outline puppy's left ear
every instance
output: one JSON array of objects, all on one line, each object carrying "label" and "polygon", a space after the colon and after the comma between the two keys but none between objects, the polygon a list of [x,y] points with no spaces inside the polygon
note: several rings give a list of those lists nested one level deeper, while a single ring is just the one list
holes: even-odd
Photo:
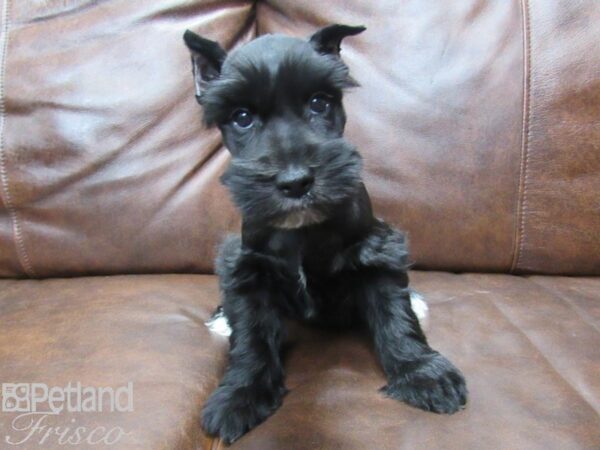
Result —
[{"label": "puppy's left ear", "polygon": [[353,26],[334,24],[321,29],[311,36],[309,40],[310,44],[320,53],[327,54],[339,55],[341,49],[340,46],[342,40],[346,37],[356,35],[366,30],[366,27],[362,26]]},{"label": "puppy's left ear", "polygon": [[219,77],[222,65],[227,55],[226,51],[216,42],[203,38],[189,30],[186,30],[183,37],[184,41],[191,53],[192,69],[194,78],[196,98],[199,103],[200,99],[202,93],[206,88],[208,82]]}]

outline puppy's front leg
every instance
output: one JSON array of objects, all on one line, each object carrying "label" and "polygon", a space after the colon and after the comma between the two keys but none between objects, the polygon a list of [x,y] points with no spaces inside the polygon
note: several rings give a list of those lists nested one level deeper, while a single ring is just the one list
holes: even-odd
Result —
[{"label": "puppy's front leg", "polygon": [[[219,435],[224,442],[228,444],[234,441],[266,419],[279,407],[286,392],[284,385],[284,372],[280,356],[283,328],[281,317],[271,303],[273,294],[264,282],[265,277],[255,272],[261,270],[251,262],[246,265],[240,261],[244,258],[238,254],[238,258],[222,258],[220,263],[221,281],[224,296],[223,301],[223,310],[232,330],[230,341],[229,363],[221,383],[205,404],[202,416],[203,427],[209,434]],[[225,245],[223,254],[228,250]]]},{"label": "puppy's front leg", "polygon": [[271,415],[280,405],[285,394],[284,375],[279,353],[281,344],[282,322],[272,308],[265,308],[264,304],[267,293],[258,291],[244,295],[227,295],[224,300],[224,310],[232,329],[230,340],[229,365],[219,386],[205,404],[202,417],[203,427],[209,434],[218,435],[228,444],[237,439]]},{"label": "puppy's front leg", "polygon": [[355,250],[354,257],[360,276],[356,278],[356,289],[359,293],[358,301],[362,315],[373,337],[375,348],[388,379],[388,384],[384,389],[387,395],[422,409],[439,413],[454,413],[466,404],[467,390],[463,375],[450,361],[429,346],[416,316],[411,307],[408,277],[405,271],[406,259],[402,257],[407,255],[403,235],[380,221],[371,233]]},{"label": "puppy's front leg", "polygon": [[365,288],[365,312],[368,325],[373,337],[375,348],[388,379],[388,384],[384,389],[387,395],[422,409],[439,413],[454,413],[465,405],[467,392],[464,378],[458,369],[447,359],[429,346],[411,307],[409,290],[402,287],[401,282],[391,275],[371,276],[371,281]]}]

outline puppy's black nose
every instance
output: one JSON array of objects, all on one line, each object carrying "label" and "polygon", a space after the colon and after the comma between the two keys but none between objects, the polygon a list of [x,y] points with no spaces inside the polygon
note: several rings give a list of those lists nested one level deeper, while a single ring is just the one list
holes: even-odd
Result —
[{"label": "puppy's black nose", "polygon": [[276,180],[276,186],[286,197],[295,198],[300,198],[310,190],[314,182],[314,178],[309,168],[302,166],[292,166],[278,174]]}]

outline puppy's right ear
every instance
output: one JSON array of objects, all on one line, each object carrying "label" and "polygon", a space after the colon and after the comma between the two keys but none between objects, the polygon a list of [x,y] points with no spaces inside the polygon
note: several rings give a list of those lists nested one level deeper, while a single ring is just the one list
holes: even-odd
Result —
[{"label": "puppy's right ear", "polygon": [[183,37],[184,41],[191,53],[192,69],[194,78],[196,99],[200,103],[200,98],[202,93],[205,89],[208,82],[219,77],[222,65],[227,55],[226,51],[216,42],[203,38],[189,30],[186,30]]}]

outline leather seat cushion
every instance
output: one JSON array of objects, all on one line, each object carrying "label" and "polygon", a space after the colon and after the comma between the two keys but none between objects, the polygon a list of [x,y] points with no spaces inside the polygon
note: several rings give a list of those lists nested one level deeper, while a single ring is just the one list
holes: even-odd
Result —
[{"label": "leather seat cushion", "polygon": [[315,449],[439,450],[490,449],[585,449],[600,448],[600,333],[600,278],[525,277],[474,274],[458,275],[448,273],[413,272],[412,283],[426,298],[430,309],[429,322],[426,328],[430,344],[451,359],[465,373],[470,393],[467,409],[449,417],[420,411],[383,397],[377,390],[386,382],[367,341],[359,337],[342,337],[326,333],[311,333],[293,347],[289,355],[287,384],[290,390],[281,409],[269,420],[240,440],[233,448],[246,450]]},{"label": "leather seat cushion", "polygon": [[[49,417],[46,423],[50,426],[85,426],[89,432],[100,425],[110,429],[119,425],[128,434],[107,448],[132,450],[167,449],[194,449],[203,438],[199,426],[199,411],[205,397],[216,385],[225,360],[227,340],[210,334],[204,324],[218,303],[218,289],[213,276],[189,275],[158,275],[154,276],[124,276],[22,281],[0,281],[0,382],[44,383],[50,386],[64,386],[71,382],[94,387],[118,387],[133,383],[133,412],[65,413]],[[0,447],[4,448],[4,435],[9,434],[14,442],[24,438],[26,433],[12,431],[11,422],[17,414],[0,413],[2,440]],[[41,445],[36,445],[41,437],[37,435],[16,448],[66,448],[57,444],[57,437],[50,438]],[[103,448],[102,445],[84,446],[78,448]]]},{"label": "leather seat cushion", "polygon": [[[455,449],[474,448],[553,449],[598,448],[600,444],[600,333],[600,278],[573,278],[412,272],[413,284],[427,299],[431,312],[426,327],[431,345],[447,355],[466,375],[471,396],[467,409],[449,417],[422,412],[383,397],[377,390],[386,382],[365,336],[298,329],[286,354],[288,394],[280,411],[233,445],[233,449],[365,449]],[[71,419],[88,428],[121,426],[129,433],[109,448],[130,450],[220,448],[223,443],[203,436],[197,420],[202,403],[217,383],[226,361],[227,341],[210,333],[204,325],[219,300],[216,277],[197,275],[147,275],[45,280],[0,281],[0,381],[5,382],[39,382],[61,387],[70,381],[89,386],[121,386],[132,381],[134,388],[134,411],[121,413],[73,413],[51,417],[48,424],[66,426]],[[0,413],[3,434],[19,437],[10,428],[15,414]],[[47,442],[42,448],[64,448]]]}]

